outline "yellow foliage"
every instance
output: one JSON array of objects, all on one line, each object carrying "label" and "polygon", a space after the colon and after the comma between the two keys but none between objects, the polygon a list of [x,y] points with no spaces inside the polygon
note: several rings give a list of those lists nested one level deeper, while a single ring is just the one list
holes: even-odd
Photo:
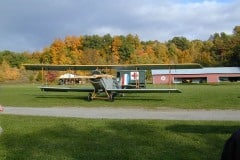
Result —
[{"label": "yellow foliage", "polygon": [[19,69],[15,68],[11,68],[9,64],[5,61],[4,60],[0,66],[0,81],[13,80],[17,80],[20,76]]}]

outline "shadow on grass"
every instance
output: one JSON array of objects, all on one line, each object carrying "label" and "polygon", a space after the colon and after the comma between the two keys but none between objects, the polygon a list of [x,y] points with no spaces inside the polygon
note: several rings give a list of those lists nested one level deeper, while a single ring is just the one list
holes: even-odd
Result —
[{"label": "shadow on grass", "polygon": [[194,125],[188,124],[190,125],[184,124],[176,124],[168,126],[167,125],[166,130],[168,130],[177,133],[196,133],[203,134],[207,133],[220,134],[231,134],[235,131],[239,129],[240,127],[239,125],[230,126],[214,125]]},{"label": "shadow on grass", "polygon": [[162,102],[166,100],[156,97],[145,97],[143,96],[139,97],[135,96],[137,97],[132,96],[130,97],[123,97],[125,98],[121,97],[117,97],[116,100],[120,100],[131,101],[149,101]]},{"label": "shadow on grass", "polygon": [[87,96],[82,96],[68,95],[35,95],[35,98],[44,99],[86,99]]},{"label": "shadow on grass", "polygon": [[[155,155],[144,155],[141,153],[146,145],[144,141],[139,141],[135,134],[130,135],[124,134],[110,127],[105,129],[97,128],[93,127],[86,130],[76,129],[65,125],[61,126],[57,126],[50,128],[44,128],[38,132],[34,132],[29,134],[21,134],[17,133],[5,136],[1,143],[4,143],[7,149],[6,159],[97,159],[104,159],[145,159]],[[140,128],[132,124],[131,127],[135,127]],[[146,128],[146,126],[141,126],[141,128]]]},{"label": "shadow on grass", "polygon": [[[72,95],[36,95],[35,98],[40,99],[48,100],[49,99],[58,101],[59,100],[82,100],[86,102],[91,102],[88,100],[88,96],[86,94],[85,96],[79,95],[80,96]],[[109,101],[108,99],[96,99],[99,100],[103,101],[101,100]]]},{"label": "shadow on grass", "polygon": [[[124,95],[126,96],[121,97],[123,96],[117,96],[116,95],[115,100],[119,100],[122,101],[120,100],[131,101],[154,101],[159,102],[157,101],[161,102],[165,100],[163,99],[162,99],[158,96],[148,96],[140,95],[142,96],[136,95]],[[35,95],[36,98],[43,99],[81,99],[87,101],[88,101],[88,97],[87,93],[86,95],[77,95],[79,96],[73,95],[68,95],[56,94],[52,95],[54,94],[49,95],[51,94],[45,94],[43,95]],[[100,100],[104,100],[108,101],[107,97],[105,96],[107,95],[103,95],[99,96],[100,98]]]},{"label": "shadow on grass", "polygon": [[152,94],[150,96],[148,93],[144,94],[136,94],[132,93],[130,94],[126,94],[123,96],[116,96],[116,100],[120,100],[133,101],[150,101],[148,100],[153,101],[163,101],[166,99],[162,99],[161,96]]},{"label": "shadow on grass", "polygon": [[[204,139],[197,146],[188,142],[187,136],[181,141],[177,141],[175,137],[167,132],[164,128],[154,124],[150,124],[140,121],[139,122],[133,121],[103,121],[99,126],[90,124],[83,127],[78,126],[74,127],[66,124],[42,128],[38,131],[30,133],[19,133],[7,134],[3,136],[0,142],[4,144],[7,151],[6,159],[99,159],[97,160],[106,159],[119,159],[117,160],[134,159],[138,160],[141,159],[198,159],[218,159],[218,157],[214,157],[213,151],[216,155],[218,144],[214,147],[215,150],[202,149],[201,146],[208,145],[209,137],[201,137]],[[175,130],[175,125],[166,128],[174,132],[191,132],[195,133],[193,128],[186,125],[180,125],[180,128],[186,128],[183,130]],[[198,131],[206,133],[206,129],[210,126],[201,126]],[[220,138],[215,137],[214,141],[223,142]],[[217,126],[215,129],[221,130],[222,126]],[[224,132],[229,129],[231,128],[226,128]],[[204,131],[200,131],[202,128]]]}]

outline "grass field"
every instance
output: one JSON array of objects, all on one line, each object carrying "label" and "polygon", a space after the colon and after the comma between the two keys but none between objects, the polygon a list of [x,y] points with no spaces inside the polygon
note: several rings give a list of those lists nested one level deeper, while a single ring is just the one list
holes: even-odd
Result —
[{"label": "grass field", "polygon": [[[202,108],[207,109],[240,109],[240,84],[238,83],[229,84],[209,85],[174,85],[173,87],[181,90],[183,92],[179,94],[161,94],[157,93],[149,94],[127,94],[123,97],[116,97],[115,101],[111,102],[103,100],[95,100],[89,103],[86,99],[88,93],[70,92],[61,93],[59,92],[41,92],[37,87],[37,85],[0,85],[0,103],[4,106],[11,106],[34,107],[48,107],[59,106],[57,107],[65,106],[63,107],[72,106],[78,106],[95,107],[99,106],[104,107],[144,107],[149,108],[166,107],[185,108],[198,109]],[[149,85],[148,88],[157,88],[166,87],[168,86],[155,85]]]},{"label": "grass field", "polygon": [[128,159],[135,160],[155,159],[172,160],[178,159],[195,160],[211,159],[212,160],[219,159],[226,139],[236,130],[239,128],[240,122],[181,121],[138,120],[100,120],[69,118],[56,118],[42,117],[20,116],[0,115],[0,125],[4,130],[0,137],[0,159],[50,159],[48,160],[57,159],[83,159],[100,160],[113,159],[124,160]]},{"label": "grass field", "polygon": [[[240,122],[200,121],[174,121],[152,120],[115,120],[93,119],[67,118],[36,117],[30,116],[0,115],[0,125],[3,129],[3,133],[0,136],[0,159],[6,160],[15,159],[48,159],[52,160],[67,159],[99,160],[111,159],[126,160],[124,159],[139,160],[151,159],[166,160],[184,159],[188,160],[219,159],[225,142],[230,135],[236,130],[240,128]],[[206,85],[177,85],[172,87],[182,90],[182,94],[128,94],[124,97],[117,97],[115,101],[111,102],[103,100],[98,100],[90,102],[86,100],[87,93],[70,92],[64,93],[50,92],[52,93],[41,92],[36,85],[6,85],[0,84],[0,104],[4,106],[29,107],[70,107],[74,106],[95,107],[99,106],[104,107],[137,107],[152,108],[167,107],[197,109],[201,108],[206,109],[239,109],[240,105],[240,86],[238,82],[234,84]],[[149,85],[150,88],[158,88],[167,86],[157,86]]]}]

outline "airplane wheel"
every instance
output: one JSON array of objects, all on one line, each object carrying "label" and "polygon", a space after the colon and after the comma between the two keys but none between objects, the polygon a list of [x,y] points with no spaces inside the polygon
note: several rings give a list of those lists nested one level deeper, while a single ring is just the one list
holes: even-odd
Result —
[{"label": "airplane wheel", "polygon": [[88,98],[87,96],[88,100],[88,101],[92,101],[93,100],[92,93],[89,93]]},{"label": "airplane wheel", "polygon": [[114,101],[115,95],[111,93],[109,96],[109,99],[112,103]]}]

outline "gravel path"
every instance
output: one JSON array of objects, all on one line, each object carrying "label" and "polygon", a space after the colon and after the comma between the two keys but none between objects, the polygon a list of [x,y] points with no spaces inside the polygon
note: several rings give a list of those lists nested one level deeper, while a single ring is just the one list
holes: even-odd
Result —
[{"label": "gravel path", "polygon": [[151,109],[129,108],[130,109],[124,108],[117,108],[101,107],[89,108],[83,107],[77,108],[73,107],[61,108],[56,107],[54,108],[38,108],[16,107],[4,107],[4,111],[0,114],[28,115],[39,116],[69,117],[90,118],[103,119],[101,118],[110,119],[151,119],[174,120],[205,120],[228,121],[240,121],[240,110],[202,110],[176,109],[169,108],[157,109]]}]

